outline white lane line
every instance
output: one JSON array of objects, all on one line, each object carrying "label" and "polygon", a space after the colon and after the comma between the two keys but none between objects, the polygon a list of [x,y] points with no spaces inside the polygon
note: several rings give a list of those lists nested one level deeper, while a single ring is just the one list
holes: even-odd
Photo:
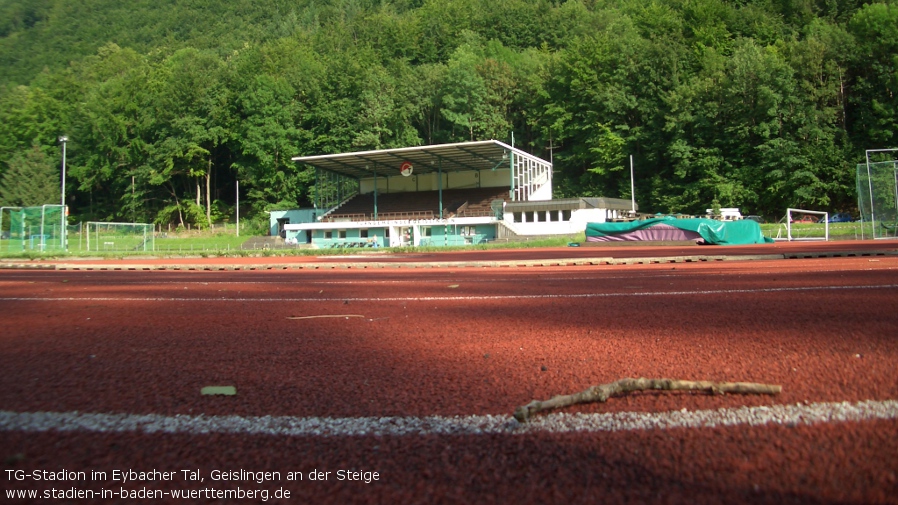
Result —
[{"label": "white lane line", "polygon": [[260,435],[328,437],[367,436],[472,435],[498,434],[619,432],[623,431],[781,425],[804,425],[898,419],[898,400],[875,401],[869,400],[860,402],[822,403],[731,408],[691,411],[686,410],[657,413],[622,412],[618,413],[578,414],[557,413],[537,417],[525,424],[520,424],[510,416],[481,416],[375,417],[342,418],[275,416],[250,417],[244,416],[177,416],[65,412],[22,412],[0,411],[0,431],[124,433],[133,432],[156,434],[198,434],[221,433]]},{"label": "white lane line", "polygon": [[[520,283],[523,276],[498,278],[467,278],[458,282],[458,277],[442,274],[442,277],[420,277],[413,279],[349,280],[345,281],[335,280],[301,279],[302,284],[307,285],[384,285],[399,284],[418,285],[430,283],[453,282],[476,283]],[[216,281],[212,280],[204,281],[183,279],[154,281],[150,280],[131,280],[131,279],[107,281],[100,283],[90,283],[91,286],[121,286],[186,285],[213,286],[224,285],[247,286],[288,286],[295,287],[299,281]],[[527,279],[542,282],[600,281],[613,280],[656,279],[661,278],[679,278],[683,276],[676,274],[649,275],[557,277],[527,277]],[[29,280],[28,278],[20,277],[13,280],[5,280],[0,277],[0,285],[16,285]],[[43,284],[58,284],[59,280],[41,278],[33,282]],[[80,285],[79,281],[87,280],[87,276],[69,280],[69,285]],[[824,271],[816,271],[813,273],[827,273]]]},{"label": "white lane line", "polygon": [[672,291],[660,291],[600,293],[519,295],[424,296],[420,297],[326,297],[314,298],[310,297],[256,298],[237,297],[233,298],[221,297],[95,297],[0,297],[0,302],[19,301],[48,302],[72,301],[109,302],[113,301],[132,302],[262,302],[268,303],[275,302],[402,302],[433,301],[456,301],[473,300],[478,301],[501,300],[556,299],[634,297],[669,296],[707,296],[785,292],[869,290],[898,288],[898,284],[878,285],[817,286],[716,290]]},{"label": "white lane line", "polygon": [[[274,280],[261,277],[256,280],[239,281],[231,280],[226,281],[185,279],[167,280],[129,279],[133,272],[128,271],[92,272],[61,272],[53,270],[28,272],[34,276],[18,275],[14,277],[0,278],[0,285],[9,284],[13,285],[34,279],[34,283],[58,283],[57,277],[68,275],[72,285],[78,285],[78,281],[89,279],[101,279],[105,281],[109,279],[109,274],[123,274],[112,281],[104,282],[98,285],[104,286],[185,285],[195,285],[275,286],[280,285],[296,287],[298,280]],[[594,275],[585,276],[555,275],[544,273],[520,272],[509,272],[509,277],[467,278],[461,281],[468,284],[483,283],[520,283],[523,277],[542,282],[599,281],[624,279],[630,281],[637,279],[682,278],[683,272],[674,274],[635,272],[624,275],[606,275],[612,271],[596,271]],[[318,272],[288,272],[302,277],[302,284],[307,285],[380,285],[403,284],[417,285],[457,280],[457,276],[450,272],[420,270],[415,279],[386,279],[340,280],[309,278]],[[789,271],[793,273],[808,273],[821,274],[830,273],[882,271],[898,270],[898,267],[882,267],[877,269],[837,268],[823,268]],[[726,275],[741,278],[747,277],[745,271],[734,269],[726,272]],[[777,273],[775,269],[761,271],[753,268],[748,275]],[[205,271],[201,272],[162,273],[178,276],[210,273]],[[719,278],[718,274],[688,272],[689,275]],[[238,271],[233,273],[244,275],[251,275],[258,272]],[[215,275],[223,272],[210,272]],[[262,277],[269,274],[261,272]],[[17,273],[25,273],[20,271],[11,271]],[[46,278],[53,275],[53,279]]]}]

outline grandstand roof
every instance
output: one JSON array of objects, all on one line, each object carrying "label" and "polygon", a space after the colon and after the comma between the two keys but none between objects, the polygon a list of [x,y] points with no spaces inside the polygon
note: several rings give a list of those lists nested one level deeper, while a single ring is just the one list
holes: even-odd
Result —
[{"label": "grandstand roof", "polygon": [[445,172],[486,170],[509,167],[508,153],[513,152],[515,156],[533,157],[532,155],[496,140],[434,145],[325,155],[294,157],[293,161],[358,179],[373,177],[376,173],[378,177],[394,176],[400,174],[400,167],[406,162],[412,163],[414,174],[426,174],[441,170]]}]

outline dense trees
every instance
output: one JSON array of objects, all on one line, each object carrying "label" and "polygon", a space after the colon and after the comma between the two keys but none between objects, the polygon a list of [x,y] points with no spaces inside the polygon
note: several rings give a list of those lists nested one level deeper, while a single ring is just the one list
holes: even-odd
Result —
[{"label": "dense trees", "polygon": [[774,217],[788,205],[847,211],[856,205],[853,168],[868,148],[894,147],[898,128],[898,4],[891,0],[872,3],[801,0],[616,0],[393,0],[132,2],[127,5],[106,0],[84,0],[78,9],[57,0],[0,2],[0,171],[3,205],[14,205],[37,193],[14,181],[25,178],[58,191],[59,135],[69,135],[67,202],[77,218],[151,221],[202,226],[231,215],[238,179],[243,203],[257,213],[269,208],[309,205],[314,176],[290,161],[291,156],[493,138],[509,141],[514,131],[515,145],[555,161],[557,196],[629,196],[629,155],[636,161],[636,196],[644,211],[698,213],[715,202]]},{"label": "dense trees", "polygon": [[40,146],[36,145],[24,153],[16,154],[8,163],[8,168],[0,180],[0,197],[6,206],[17,207],[38,206],[46,204],[58,204],[60,200],[61,189],[55,168],[49,163],[48,156],[41,150]]}]

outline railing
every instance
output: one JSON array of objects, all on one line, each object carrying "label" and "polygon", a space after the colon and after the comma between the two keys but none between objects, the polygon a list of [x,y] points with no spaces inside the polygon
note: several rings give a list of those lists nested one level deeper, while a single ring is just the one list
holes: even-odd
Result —
[{"label": "railing", "polygon": [[466,209],[457,213],[457,217],[491,217],[495,214],[492,210],[488,209]]},{"label": "railing", "polygon": [[384,220],[409,219],[435,219],[436,214],[432,211],[409,211],[407,212],[390,212],[378,213],[378,220]]},{"label": "railing", "polygon": [[363,213],[352,213],[350,214],[337,214],[329,215],[322,219],[322,221],[327,222],[356,221],[364,221],[369,220],[367,214]]},{"label": "railing", "polygon": [[[377,220],[383,220],[420,219],[435,219],[436,214],[432,211],[407,211],[405,212],[385,212],[377,214]],[[373,214],[359,213],[351,214],[339,214],[330,216],[322,221],[333,223],[346,222],[369,221],[375,220]]]}]

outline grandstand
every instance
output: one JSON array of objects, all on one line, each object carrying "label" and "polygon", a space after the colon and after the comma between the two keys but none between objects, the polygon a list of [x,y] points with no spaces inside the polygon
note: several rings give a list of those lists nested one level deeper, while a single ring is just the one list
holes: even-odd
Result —
[{"label": "grandstand", "polygon": [[[439,206],[440,196],[437,191],[429,191],[379,194],[377,203],[378,219],[425,219],[448,218],[466,216],[489,216],[494,214],[490,206],[494,200],[508,201],[509,192],[507,188],[472,188],[444,190],[442,194],[442,201],[446,202],[441,216]],[[375,209],[374,192],[356,196],[324,215],[321,220],[330,222],[351,221],[355,220],[366,221],[376,219],[371,209]]]},{"label": "grandstand", "polygon": [[273,234],[282,234],[289,243],[309,243],[316,247],[387,247],[476,244],[513,236],[542,235],[567,235],[583,231],[586,223],[613,219],[633,210],[631,202],[617,199],[588,199],[552,200],[552,163],[496,140],[483,141],[292,158],[296,162],[316,168],[315,209],[302,215],[315,217],[292,222],[282,213],[272,213]]}]

